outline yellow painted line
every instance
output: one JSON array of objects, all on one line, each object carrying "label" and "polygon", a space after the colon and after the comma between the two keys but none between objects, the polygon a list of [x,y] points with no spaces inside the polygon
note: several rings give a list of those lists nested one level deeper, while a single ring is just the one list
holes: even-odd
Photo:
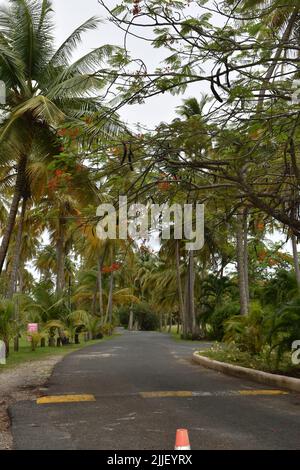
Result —
[{"label": "yellow painted line", "polygon": [[240,395],[247,396],[258,396],[263,395],[267,396],[286,395],[290,393],[285,391],[279,390],[261,390],[257,389],[259,390],[242,390],[238,391],[239,396]]},{"label": "yellow painted line", "polygon": [[80,395],[67,395],[47,396],[41,397],[37,399],[36,403],[39,404],[45,404],[66,403],[87,402],[91,402],[96,401],[94,395],[82,394]]},{"label": "yellow painted line", "polygon": [[161,398],[170,397],[192,397],[193,395],[194,394],[190,391],[156,391],[154,392],[140,392],[140,395],[144,398],[158,398],[163,397]]}]

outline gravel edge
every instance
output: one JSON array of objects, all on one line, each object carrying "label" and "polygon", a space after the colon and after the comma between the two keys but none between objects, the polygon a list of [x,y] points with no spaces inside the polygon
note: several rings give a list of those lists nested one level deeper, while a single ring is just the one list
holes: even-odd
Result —
[{"label": "gravel edge", "polygon": [[26,362],[8,370],[0,373],[0,450],[11,450],[13,446],[13,441],[11,431],[11,423],[8,411],[8,407],[19,401],[28,400],[35,400],[38,396],[42,395],[45,390],[44,385],[51,375],[55,365],[63,359],[66,355],[55,355],[41,360],[37,360],[30,362]]}]

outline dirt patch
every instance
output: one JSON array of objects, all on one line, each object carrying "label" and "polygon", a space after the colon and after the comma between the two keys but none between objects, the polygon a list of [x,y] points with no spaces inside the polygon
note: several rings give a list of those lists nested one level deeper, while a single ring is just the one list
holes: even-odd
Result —
[{"label": "dirt patch", "polygon": [[54,367],[64,356],[55,356],[39,361],[27,362],[14,368],[9,369],[0,373],[0,450],[10,450],[12,447],[12,438],[10,430],[10,420],[7,411],[8,407],[16,401],[33,400],[44,393],[43,386],[51,374]]}]

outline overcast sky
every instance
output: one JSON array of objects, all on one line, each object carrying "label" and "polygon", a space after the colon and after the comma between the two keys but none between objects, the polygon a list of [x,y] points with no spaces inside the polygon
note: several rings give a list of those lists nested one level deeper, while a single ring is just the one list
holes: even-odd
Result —
[{"label": "overcast sky", "polygon": [[[100,6],[97,0],[53,0],[56,28],[55,32],[57,43],[61,43],[78,25],[82,23],[90,17],[96,15],[103,19],[103,24],[99,26],[98,30],[84,35],[84,40],[79,49],[80,55],[104,44],[112,44],[123,46],[124,35],[119,29],[107,20],[108,15],[104,8]],[[151,128],[163,121],[169,121],[175,117],[175,109],[182,101],[182,96],[174,96],[167,94],[149,99],[145,105],[137,105],[125,107],[121,112],[123,119],[132,124],[139,122]],[[153,48],[145,42],[132,38],[129,41],[129,48],[133,56],[137,58],[141,57],[152,68],[158,66],[163,57],[162,51]],[[190,87],[186,96],[194,96],[201,97],[201,92],[207,91],[208,88],[203,85],[198,84]],[[107,4],[112,7],[118,5],[119,1],[111,0],[107,0]],[[195,7],[191,6],[188,11],[192,14]]]}]

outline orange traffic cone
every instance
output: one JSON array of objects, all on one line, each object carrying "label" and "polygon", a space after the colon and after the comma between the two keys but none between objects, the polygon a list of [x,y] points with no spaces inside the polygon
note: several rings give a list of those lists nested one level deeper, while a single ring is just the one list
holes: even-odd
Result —
[{"label": "orange traffic cone", "polygon": [[175,450],[191,450],[188,432],[186,429],[177,429],[176,436],[175,446]]}]

